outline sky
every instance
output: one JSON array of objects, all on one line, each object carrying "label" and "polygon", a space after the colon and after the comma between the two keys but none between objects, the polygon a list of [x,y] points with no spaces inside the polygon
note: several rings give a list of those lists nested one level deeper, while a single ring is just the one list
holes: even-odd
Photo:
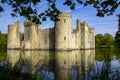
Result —
[{"label": "sky", "polygon": [[[117,9],[113,15],[112,16],[98,17],[96,15],[97,12],[96,9],[91,6],[84,7],[80,5],[76,5],[76,9],[72,11],[66,6],[62,6],[62,2],[61,0],[57,0],[57,3],[56,1],[58,9],[62,11],[63,12],[69,12],[71,14],[72,18],[72,28],[74,28],[75,30],[76,26],[76,19],[79,19],[81,22],[86,21],[90,27],[96,28],[95,29],[95,35],[98,34],[102,34],[109,33],[114,36],[115,36],[115,34],[118,29],[118,20],[117,22],[118,18],[117,19],[116,14],[118,14],[120,10],[120,7],[118,8]],[[12,24],[18,20],[22,21],[21,22],[22,30],[23,33],[24,31],[24,29],[23,24],[26,19],[25,18],[20,16],[16,17],[12,18],[14,17],[11,17],[10,13],[12,9],[10,6],[6,5],[4,5],[0,4],[1,5],[5,8],[5,12],[1,13],[0,14],[0,31],[3,33],[7,33],[8,28],[8,24]],[[49,20],[45,21],[47,22],[43,22],[41,26],[39,27],[44,28],[54,27],[54,22],[53,22]],[[45,4],[48,4],[44,1],[38,5],[39,7],[38,9],[41,9],[39,10],[40,12],[42,7],[43,8],[45,9],[48,6]]]}]

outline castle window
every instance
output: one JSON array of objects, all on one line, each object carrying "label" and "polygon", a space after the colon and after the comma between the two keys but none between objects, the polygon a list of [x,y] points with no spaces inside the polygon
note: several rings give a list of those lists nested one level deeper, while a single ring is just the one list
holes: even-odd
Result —
[{"label": "castle window", "polygon": [[78,64],[77,60],[76,63],[77,64]]},{"label": "castle window", "polygon": [[63,21],[66,22],[66,19]]},{"label": "castle window", "polygon": [[64,37],[64,40],[66,40],[66,37]]},{"label": "castle window", "polygon": [[47,37],[45,37],[45,43],[47,43]]},{"label": "castle window", "polygon": [[64,64],[66,64],[66,61],[64,61]]}]

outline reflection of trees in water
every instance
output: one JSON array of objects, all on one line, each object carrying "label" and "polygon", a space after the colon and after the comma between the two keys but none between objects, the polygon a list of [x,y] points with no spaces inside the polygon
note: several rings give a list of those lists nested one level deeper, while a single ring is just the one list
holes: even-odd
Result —
[{"label": "reflection of trees in water", "polygon": [[6,61],[7,53],[6,48],[0,48],[0,62],[5,61]]},{"label": "reflection of trees in water", "polygon": [[[102,57],[101,61],[102,60],[101,64],[97,64],[101,62],[97,61],[99,62],[96,62],[96,68],[95,72],[93,72],[92,76],[91,74],[92,78],[91,76],[92,79],[101,80],[119,80],[120,78],[120,73],[119,75],[120,71],[120,67],[118,68],[114,68],[112,64],[111,63],[112,59],[113,61],[113,56],[119,55],[117,53],[119,52],[116,52],[116,49],[106,48],[108,49],[98,49],[98,53],[96,53],[96,56],[98,56],[98,55]],[[101,59],[97,59],[99,60]]]},{"label": "reflection of trees in water", "polygon": [[99,48],[95,50],[96,56],[95,57],[97,61],[101,61],[104,60],[104,55],[109,55],[109,58],[111,58],[111,60],[115,58],[118,59],[120,58],[120,54],[118,53],[120,53],[120,49],[114,48]]},{"label": "reflection of trees in water", "polygon": [[92,77],[89,77],[93,80],[119,80],[120,78],[120,68],[112,68],[111,66],[111,62],[109,61],[103,61],[102,66],[101,64],[101,68],[97,63],[96,66],[96,70],[93,72],[92,73],[90,76]]},{"label": "reflection of trees in water", "polygon": [[103,79],[108,80],[109,78],[109,74],[111,71],[110,67],[111,69],[111,56],[106,53],[107,52],[109,51],[104,50],[104,59],[101,70],[101,76],[99,76]]}]

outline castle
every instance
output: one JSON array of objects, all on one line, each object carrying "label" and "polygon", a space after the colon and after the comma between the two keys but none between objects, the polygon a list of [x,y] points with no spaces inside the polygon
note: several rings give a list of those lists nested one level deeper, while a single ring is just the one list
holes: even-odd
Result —
[{"label": "castle", "polygon": [[41,29],[40,29],[38,24],[33,23],[29,21],[25,21],[24,24],[24,33],[21,33],[20,21],[18,21],[15,23],[11,25],[8,25],[8,35],[7,48],[10,49],[26,49],[30,50],[41,49],[48,49],[61,50],[65,50],[82,49],[94,49],[95,47],[94,29],[95,28],[90,28],[86,22],[80,22],[78,19],[76,22],[76,29],[72,29],[71,24],[71,15],[69,13],[63,12],[58,17],[59,20],[55,22],[54,26],[53,28]]}]

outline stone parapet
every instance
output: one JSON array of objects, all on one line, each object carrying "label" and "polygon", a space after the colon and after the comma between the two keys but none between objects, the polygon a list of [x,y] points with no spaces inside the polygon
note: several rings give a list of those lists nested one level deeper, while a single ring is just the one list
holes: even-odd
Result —
[{"label": "stone parapet", "polygon": [[33,23],[29,21],[25,21],[24,23],[24,27],[30,26],[34,24]]},{"label": "stone parapet", "polygon": [[58,17],[71,17],[71,15],[70,14],[66,12],[61,12],[63,13],[60,13]]}]

